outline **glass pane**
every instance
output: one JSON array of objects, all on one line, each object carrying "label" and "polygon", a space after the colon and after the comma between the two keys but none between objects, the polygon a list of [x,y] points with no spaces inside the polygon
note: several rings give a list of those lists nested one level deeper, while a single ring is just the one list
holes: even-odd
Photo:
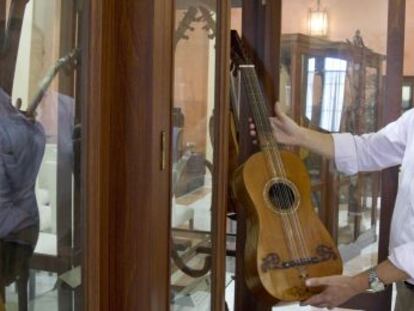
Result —
[{"label": "glass pane", "polygon": [[[230,198],[228,202],[229,203],[227,223],[227,232],[226,243],[227,247],[225,285],[225,299],[229,310],[233,310],[234,305],[235,293],[236,255],[235,256],[236,244],[236,238],[237,226],[236,215],[237,211],[233,201]],[[231,125],[230,127],[234,128],[234,132],[237,132],[240,109],[241,80],[240,76],[231,74],[230,77],[230,94],[231,99],[230,101],[232,116]],[[236,31],[242,36],[242,0],[232,0],[231,15],[231,29]],[[230,146],[230,152],[229,165],[234,167],[229,167],[229,175],[231,175],[233,170],[237,168],[237,151],[233,151]]]},{"label": "glass pane", "polygon": [[[0,32],[8,31],[6,36],[1,35],[1,45],[7,48],[0,52],[0,66],[2,73],[0,79],[0,110],[1,152],[0,194],[2,203],[0,209],[0,293],[5,287],[5,297],[0,297],[0,304],[5,303],[6,310],[80,310],[81,276],[81,249],[80,188],[80,138],[81,121],[79,97],[81,90],[76,88],[80,78],[80,40],[79,17],[86,2],[57,0],[53,1],[36,0],[28,1],[0,0]],[[13,27],[5,29],[7,18]]]},{"label": "glass pane", "polygon": [[[318,1],[282,0],[282,15],[280,99],[281,104],[294,120],[303,126],[324,132],[348,132],[359,134],[378,130],[378,112],[382,104],[380,93],[384,86],[383,81],[385,62],[387,27],[388,1],[363,2],[353,1],[321,1],[318,8]],[[338,174],[334,169],[334,164],[320,156],[305,150],[299,150],[312,180],[312,199],[314,206],[328,223],[334,223],[333,233],[337,233],[336,239],[345,264],[345,274],[355,274],[375,264],[377,260],[378,244],[378,222],[380,195],[380,177],[379,173],[360,174],[350,177]],[[299,306],[289,306],[297,310]],[[285,310],[283,306],[277,310]]]},{"label": "glass pane", "polygon": [[409,109],[410,107],[412,95],[412,88],[408,85],[403,85],[402,94],[402,99],[403,109]]},{"label": "glass pane", "polygon": [[414,87],[413,79],[411,78],[404,78],[405,82],[404,80],[402,91],[402,112],[404,112],[408,110],[414,106],[413,104],[414,100],[413,93],[413,85]]},{"label": "glass pane", "polygon": [[176,0],[175,64],[174,101],[173,118],[174,122],[172,132],[173,174],[172,185],[173,189],[172,210],[172,262],[171,287],[172,291],[171,310],[209,310],[211,301],[211,232],[212,202],[212,186],[213,178],[212,173],[214,164],[213,153],[213,135],[214,131],[213,114],[215,103],[215,71],[216,49],[215,31],[216,23],[216,4],[212,1],[208,4],[202,4],[198,1],[182,1]]}]

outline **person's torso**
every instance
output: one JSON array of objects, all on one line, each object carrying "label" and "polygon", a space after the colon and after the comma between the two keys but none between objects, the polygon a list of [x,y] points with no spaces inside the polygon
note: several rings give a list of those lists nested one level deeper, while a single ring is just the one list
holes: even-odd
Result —
[{"label": "person's torso", "polygon": [[8,205],[12,204],[14,208],[21,208],[34,216],[37,212],[34,188],[37,176],[43,156],[45,145],[45,136],[41,125],[27,120],[21,115],[11,115],[13,116],[0,117],[0,163],[2,167],[0,171],[0,205]]},{"label": "person's torso", "polygon": [[[406,243],[414,242],[414,164],[414,131],[408,129],[407,143],[400,169],[399,184],[397,197],[392,221],[392,225],[390,239],[390,249],[394,248]],[[407,125],[410,129],[414,129],[414,118],[413,116]]]}]

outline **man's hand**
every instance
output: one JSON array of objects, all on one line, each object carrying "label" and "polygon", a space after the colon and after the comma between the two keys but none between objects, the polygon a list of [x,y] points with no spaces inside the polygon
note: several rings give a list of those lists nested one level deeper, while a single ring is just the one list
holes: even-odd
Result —
[{"label": "man's hand", "polygon": [[[270,122],[273,130],[274,135],[279,143],[283,144],[292,145],[299,145],[303,139],[303,129],[284,113],[280,109],[277,103],[275,105],[275,117],[270,118]],[[249,121],[250,123],[250,134],[253,138],[257,136],[255,125],[250,117]],[[254,143],[258,143],[255,140]]]},{"label": "man's hand", "polygon": [[[330,159],[334,158],[334,143],[331,134],[320,133],[316,131],[302,127],[297,124],[284,113],[280,109],[276,103],[275,108],[275,117],[271,118],[270,119],[274,135],[278,143],[302,147]],[[257,136],[255,124],[252,119],[249,119],[250,136],[253,138],[253,143],[257,144]]]},{"label": "man's hand", "polygon": [[354,277],[338,275],[337,276],[333,276],[309,279],[305,282],[308,287],[324,287],[324,289],[321,293],[316,295],[301,303],[301,305],[310,305],[315,307],[332,309],[333,308],[343,304],[354,296],[365,291],[368,286],[368,282],[367,277],[361,275]]},{"label": "man's hand", "polygon": [[274,109],[275,113],[275,117],[270,118],[271,123],[274,135],[277,139],[278,142],[284,144],[297,146],[303,141],[304,137],[304,129],[301,127],[283,112],[280,109],[279,105],[276,102]]}]

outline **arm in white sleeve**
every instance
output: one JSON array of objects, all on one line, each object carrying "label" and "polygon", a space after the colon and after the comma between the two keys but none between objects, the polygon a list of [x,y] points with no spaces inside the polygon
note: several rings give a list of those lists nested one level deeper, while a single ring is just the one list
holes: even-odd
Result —
[{"label": "arm in white sleeve", "polygon": [[389,259],[397,268],[405,272],[410,276],[410,280],[414,280],[414,242],[408,242],[410,243],[403,244],[391,250],[391,255],[390,253]]},{"label": "arm in white sleeve", "polygon": [[367,134],[359,136],[354,136],[348,133],[338,134],[333,134],[335,150],[335,161],[338,170],[346,174],[351,175],[361,171],[375,171],[401,164],[406,146],[409,126],[414,115],[414,110],[410,110],[397,120],[379,131],[375,133]]}]

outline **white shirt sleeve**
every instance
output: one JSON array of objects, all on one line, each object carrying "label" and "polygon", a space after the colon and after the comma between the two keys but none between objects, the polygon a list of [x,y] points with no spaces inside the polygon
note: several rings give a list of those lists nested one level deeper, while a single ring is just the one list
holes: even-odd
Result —
[{"label": "white shirt sleeve", "polygon": [[414,242],[410,242],[410,243],[403,244],[391,250],[391,255],[390,253],[389,259],[397,268],[405,272],[410,276],[410,280],[414,280]]},{"label": "white shirt sleeve", "polygon": [[381,130],[375,133],[366,134],[359,136],[355,136],[348,133],[332,134],[335,148],[335,160],[337,169],[342,172],[348,175],[355,174],[360,171],[375,171],[401,164],[406,146],[408,133],[408,127],[410,120],[414,115],[414,110],[410,110],[396,121],[391,123]]}]

